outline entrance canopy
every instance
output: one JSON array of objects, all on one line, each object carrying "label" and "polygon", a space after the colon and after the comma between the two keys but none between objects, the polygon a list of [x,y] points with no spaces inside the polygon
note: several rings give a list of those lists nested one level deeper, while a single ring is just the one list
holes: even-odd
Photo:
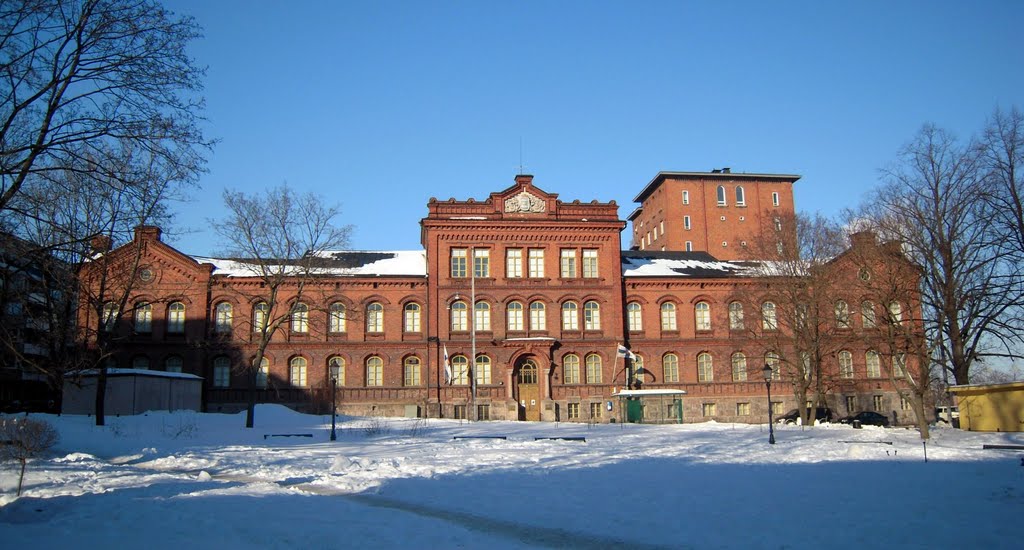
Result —
[{"label": "entrance canopy", "polygon": [[623,416],[622,421],[636,423],[682,423],[683,419],[682,408],[682,396],[686,394],[685,390],[669,389],[642,389],[640,390],[622,390],[611,395],[620,399],[620,410]]}]

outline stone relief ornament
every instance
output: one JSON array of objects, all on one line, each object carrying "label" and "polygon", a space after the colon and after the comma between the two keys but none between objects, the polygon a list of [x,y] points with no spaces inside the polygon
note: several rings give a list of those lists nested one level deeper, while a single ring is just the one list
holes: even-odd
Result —
[{"label": "stone relief ornament", "polygon": [[509,198],[505,202],[505,212],[510,213],[520,212],[523,213],[540,213],[545,211],[545,202],[541,199],[527,192],[524,191],[514,196]]}]

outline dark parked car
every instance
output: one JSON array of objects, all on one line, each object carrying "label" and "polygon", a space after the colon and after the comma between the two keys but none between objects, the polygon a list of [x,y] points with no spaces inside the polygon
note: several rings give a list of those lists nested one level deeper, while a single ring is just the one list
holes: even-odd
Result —
[{"label": "dark parked car", "polygon": [[850,416],[845,417],[839,420],[840,423],[851,424],[858,420],[861,425],[870,425],[888,427],[890,424],[889,418],[882,414],[871,411],[862,411]]},{"label": "dark parked car", "polygon": [[[833,413],[831,409],[826,407],[817,407],[815,410],[815,420],[822,422],[831,422],[833,418]],[[791,424],[795,424],[800,417],[799,409],[792,409],[792,410],[776,419],[777,423]],[[807,415],[810,416],[811,409],[807,409]]]}]

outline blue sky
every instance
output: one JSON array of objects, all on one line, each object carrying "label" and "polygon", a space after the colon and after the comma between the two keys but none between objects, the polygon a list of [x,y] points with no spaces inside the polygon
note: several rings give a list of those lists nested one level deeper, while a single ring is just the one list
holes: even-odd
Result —
[{"label": "blue sky", "polygon": [[219,139],[194,202],[181,207],[176,229],[194,232],[170,238],[183,252],[212,254],[221,248],[207,221],[222,216],[221,190],[227,187],[255,191],[285,183],[342,205],[343,223],[354,224],[353,249],[419,249],[419,224],[430,198],[481,199],[512,184],[521,162],[538,186],[567,200],[616,200],[623,219],[635,208],[632,198],[658,171],[704,171],[729,165],[734,171],[802,174],[794,190],[798,210],[832,215],[858,203],[879,180],[878,172],[926,121],[966,137],[980,129],[995,107],[1024,106],[1024,57],[1018,36],[1024,1],[941,2],[680,2],[536,1],[303,2],[166,0],[173,11],[194,16],[206,33],[191,49],[199,65],[207,66],[206,93],[209,136]]}]

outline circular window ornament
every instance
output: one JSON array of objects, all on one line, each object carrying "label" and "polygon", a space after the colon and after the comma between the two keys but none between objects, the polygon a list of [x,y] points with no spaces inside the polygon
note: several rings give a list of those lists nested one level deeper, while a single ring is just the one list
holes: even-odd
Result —
[{"label": "circular window ornament", "polygon": [[155,275],[151,268],[147,267],[144,267],[139,269],[138,275],[139,279],[143,282],[150,282],[154,279]]},{"label": "circular window ornament", "polygon": [[859,271],[859,278],[863,281],[869,281],[871,278],[871,273],[869,269],[863,266]]}]

